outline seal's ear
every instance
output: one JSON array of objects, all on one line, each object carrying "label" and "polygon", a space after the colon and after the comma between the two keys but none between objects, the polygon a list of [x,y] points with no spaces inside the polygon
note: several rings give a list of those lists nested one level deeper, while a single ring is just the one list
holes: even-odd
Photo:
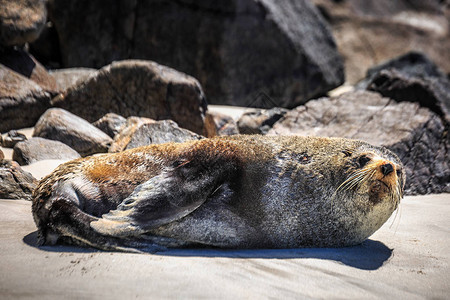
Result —
[{"label": "seal's ear", "polygon": [[344,155],[344,157],[348,157],[352,156],[352,151],[346,149],[346,150],[341,151]]},{"label": "seal's ear", "polygon": [[116,236],[133,236],[145,233],[147,231],[180,219],[191,213],[207,200],[209,195],[213,193],[221,183],[222,176],[220,168],[209,170],[203,167],[191,167],[186,167],[182,170],[178,167],[170,171],[166,171],[156,176],[136,187],[135,189],[117,208],[104,215],[99,219],[91,223],[91,227],[96,231],[105,235]]}]

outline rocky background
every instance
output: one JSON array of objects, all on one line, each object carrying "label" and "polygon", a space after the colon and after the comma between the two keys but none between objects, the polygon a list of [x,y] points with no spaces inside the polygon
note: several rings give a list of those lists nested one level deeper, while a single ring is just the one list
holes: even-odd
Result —
[{"label": "rocky background", "polygon": [[[152,143],[177,142],[220,135],[245,134],[289,134],[345,137],[365,140],[373,144],[386,146],[398,154],[407,169],[407,194],[420,194],[450,192],[449,124],[450,120],[450,6],[447,1],[403,0],[223,0],[217,1],[167,0],[163,1],[119,0],[114,2],[85,0],[72,1],[54,0],[0,0],[0,146],[12,149],[11,161],[0,149],[0,198],[29,199],[37,180],[19,167],[49,159],[67,160],[103,152],[116,152]],[[241,110],[242,114],[236,117],[208,109],[208,103],[259,108]],[[31,137],[23,134],[20,129],[33,127]]]}]

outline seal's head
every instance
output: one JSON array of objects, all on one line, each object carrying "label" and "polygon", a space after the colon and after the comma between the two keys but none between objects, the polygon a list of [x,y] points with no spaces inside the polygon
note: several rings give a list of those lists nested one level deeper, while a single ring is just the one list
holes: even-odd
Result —
[{"label": "seal's head", "polygon": [[345,164],[343,169],[345,174],[342,178],[342,182],[338,186],[334,194],[334,201],[341,199],[352,199],[353,205],[357,208],[360,213],[359,221],[360,225],[359,239],[363,240],[369,236],[380,227],[391,215],[397,208],[403,196],[405,181],[405,175],[404,168],[399,158],[393,153],[385,148],[363,144],[356,148],[343,150]]},{"label": "seal's head", "polygon": [[[376,148],[372,147],[364,151],[365,149],[360,150],[358,154],[351,159],[348,169],[346,178],[337,189],[337,192],[344,190],[352,190],[360,194],[367,194],[369,199],[372,203],[391,202],[395,210],[403,196],[404,186],[404,172],[402,164],[396,155],[383,148]],[[343,154],[346,156],[352,156],[352,152],[344,149]]]}]

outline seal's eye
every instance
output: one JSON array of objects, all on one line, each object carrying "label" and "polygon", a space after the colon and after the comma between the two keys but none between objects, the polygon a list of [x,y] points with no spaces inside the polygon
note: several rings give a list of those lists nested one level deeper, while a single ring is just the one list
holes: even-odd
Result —
[{"label": "seal's eye", "polygon": [[366,155],[362,155],[358,160],[358,162],[361,168],[365,166],[371,159],[367,156]]}]

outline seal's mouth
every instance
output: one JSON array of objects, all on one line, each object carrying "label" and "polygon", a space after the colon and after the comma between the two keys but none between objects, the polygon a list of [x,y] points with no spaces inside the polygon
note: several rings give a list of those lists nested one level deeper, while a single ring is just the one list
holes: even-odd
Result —
[{"label": "seal's mouth", "polygon": [[378,179],[377,180],[377,181],[384,185],[386,188],[390,190],[391,189],[389,185],[383,181]]}]

